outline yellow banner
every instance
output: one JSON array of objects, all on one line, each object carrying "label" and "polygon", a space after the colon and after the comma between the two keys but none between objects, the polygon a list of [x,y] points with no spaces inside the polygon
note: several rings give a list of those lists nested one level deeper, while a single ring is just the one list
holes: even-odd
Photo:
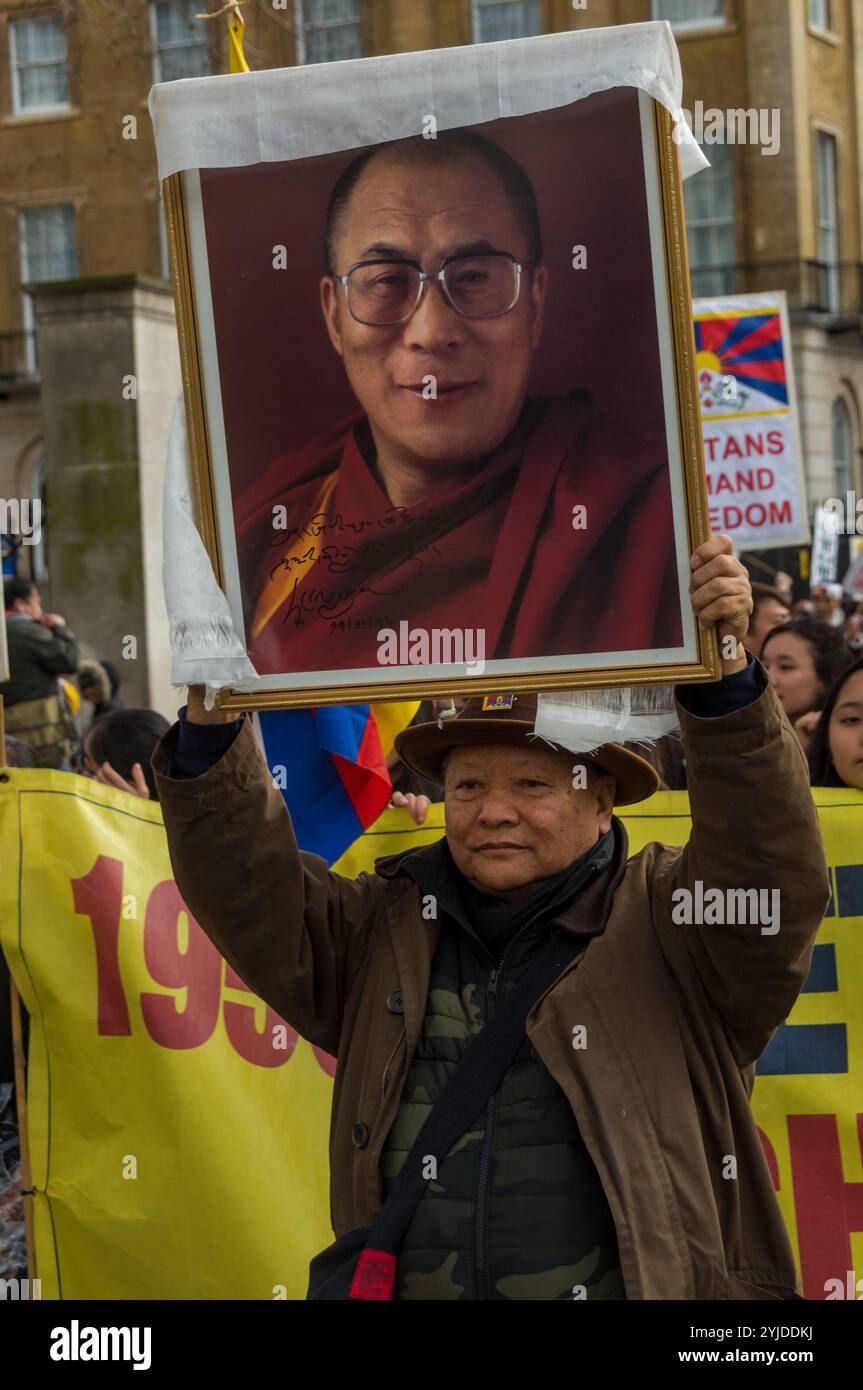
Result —
[{"label": "yellow banner", "polygon": [[28,1096],[37,1257],[43,1299],[267,1299],[305,1297],[309,1255],[329,1243],[327,1155],[332,1065],[245,989],[183,907],[174,884],[159,807],[82,777],[58,772],[12,769],[0,786],[0,942],[30,1018]]},{"label": "yellow banner", "polygon": [[[53,771],[10,769],[0,789],[0,941],[30,1017],[29,1098],[38,1269],[44,1298],[268,1299],[304,1297],[309,1257],[330,1241],[326,1165],[332,1062],[301,1039],[243,987],[185,911],[174,885],[159,808],[92,781]],[[863,859],[863,794],[819,789],[816,794],[831,870],[834,897],[819,936],[808,986],[760,1063],[753,1105],[809,1298],[849,1296],[826,1284],[844,1271],[863,1273]],[[337,871],[350,875],[372,868],[375,858],[436,839],[443,830],[443,807],[435,806],[419,830],[404,811],[387,812],[338,862]],[[683,844],[689,831],[688,801],[684,793],[663,793],[623,814],[635,853],[651,840]]]}]

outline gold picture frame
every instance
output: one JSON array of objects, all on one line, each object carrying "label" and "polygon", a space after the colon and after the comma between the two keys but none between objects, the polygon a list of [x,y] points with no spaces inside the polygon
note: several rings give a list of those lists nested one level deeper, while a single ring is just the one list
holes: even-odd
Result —
[{"label": "gold picture frame", "polygon": [[[314,685],[295,689],[221,690],[219,705],[230,710],[285,708],[370,701],[425,698],[434,695],[483,693],[490,688],[523,691],[630,686],[634,684],[686,683],[719,679],[721,669],[716,631],[705,632],[695,625],[695,658],[625,666],[595,666],[572,671],[537,671],[524,674],[429,677]],[[673,349],[674,389],[682,468],[688,554],[709,538],[708,500],[695,367],[695,347],[681,176],[673,119],[664,107],[641,93],[642,112],[649,110],[656,155],[656,171],[664,249],[664,270]],[[201,328],[196,308],[190,226],[182,173],[165,178],[162,187],[178,332],[195,520],[219,583],[224,589],[225,573],[218,532],[213,462],[201,358]],[[687,595],[681,593],[681,606],[688,604]]]}]

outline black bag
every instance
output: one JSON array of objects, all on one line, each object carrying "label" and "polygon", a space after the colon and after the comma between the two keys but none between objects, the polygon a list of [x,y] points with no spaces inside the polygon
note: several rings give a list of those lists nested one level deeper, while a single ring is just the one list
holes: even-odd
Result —
[{"label": "black bag", "polygon": [[439,1163],[482,1111],[518,1051],[524,1038],[526,1019],[532,1007],[587,944],[583,936],[556,932],[529,970],[470,1045],[422,1127],[384,1203],[375,1223],[343,1234],[310,1262],[308,1300],[392,1300],[396,1273],[396,1253],[428,1180],[423,1177],[424,1159],[435,1154]]},{"label": "black bag", "polygon": [[309,1285],[307,1300],[341,1300],[349,1298],[357,1263],[373,1231],[374,1226],[364,1226],[345,1233],[311,1260],[309,1268]]}]

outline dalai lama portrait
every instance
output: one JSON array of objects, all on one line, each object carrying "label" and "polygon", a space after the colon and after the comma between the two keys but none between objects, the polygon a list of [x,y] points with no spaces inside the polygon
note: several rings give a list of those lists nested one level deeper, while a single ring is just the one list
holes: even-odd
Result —
[{"label": "dalai lama portrait", "polygon": [[530,394],[529,383],[548,302],[577,270],[544,264],[540,216],[532,183],[522,166],[500,147],[475,131],[455,130],[370,148],[343,171],[330,195],[325,231],[326,266],[319,290],[324,325],[358,404],[356,411],[290,454],[276,458],[258,479],[233,499],[248,649],[259,674],[376,667],[381,631],[410,627],[481,632],[485,660],[680,647],[682,636],[666,440],[599,413],[586,392]]}]

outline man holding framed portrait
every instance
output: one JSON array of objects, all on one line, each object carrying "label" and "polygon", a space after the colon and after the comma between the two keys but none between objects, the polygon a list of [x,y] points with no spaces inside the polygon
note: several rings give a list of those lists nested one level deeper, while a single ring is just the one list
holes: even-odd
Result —
[{"label": "man holding framed portrait", "polygon": [[798,1296],[793,1256],[749,1103],[756,1060],[789,1012],[808,974],[814,939],[831,891],[805,761],[762,668],[742,648],[752,604],[748,578],[727,537],[716,537],[692,556],[692,611],[701,625],[718,627],[724,651],[722,680],[677,689],[693,823],[685,848],[652,845],[631,859],[615,806],[641,801],[659,786],[655,769],[628,748],[610,742],[581,755],[536,736],[536,696],[493,693],[470,701],[456,718],[410,727],[395,742],[404,764],[445,786],[446,836],[430,845],[377,862],[374,873],[346,880],[296,845],[287,809],[255,740],[248,716],[206,707],[198,687],[153,758],[176,882],[189,909],[240,977],[309,1042],[337,1056],[330,1149],[334,1245],[311,1262],[310,1299],[480,1300],[792,1299]]},{"label": "man holding framed portrait", "polygon": [[[242,980],[313,1045],[337,1055],[330,1145],[333,1246],[311,1262],[310,1298],[472,1300],[795,1299],[794,1259],[749,1105],[755,1062],[801,990],[830,887],[800,747],[759,665],[742,647],[752,606],[749,582],[728,538],[709,536],[677,152],[669,112],[680,106],[679,73],[667,24],[622,30],[334,65],[331,72],[264,75],[256,88],[195,85],[158,99],[176,280],[198,527],[257,675],[208,710],[199,685],[153,757],[176,882],[188,907]],[[405,767],[444,786],[446,836],[348,881],[297,848],[288,812],[253,736],[249,709],[452,692],[470,696],[460,715],[402,731],[395,747]],[[644,800],[659,784],[651,765],[620,743],[548,738],[536,692],[632,684],[676,684],[694,827],[684,849],[654,844],[632,859],[614,807]],[[223,164],[190,115],[215,119],[218,96],[232,97],[235,122]],[[179,633],[195,622],[192,610],[171,616]],[[745,1180],[725,1182],[729,1153]],[[744,915],[715,915],[742,896]],[[460,632],[460,650],[433,643]]]}]

